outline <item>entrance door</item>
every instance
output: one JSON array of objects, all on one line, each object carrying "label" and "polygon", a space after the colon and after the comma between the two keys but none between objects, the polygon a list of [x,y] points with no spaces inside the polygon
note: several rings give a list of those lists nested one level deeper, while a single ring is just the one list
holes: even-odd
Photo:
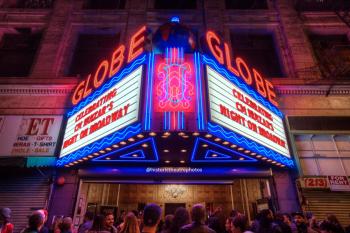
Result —
[{"label": "entrance door", "polygon": [[186,203],[165,203],[165,216],[169,214],[174,214],[176,209],[179,207],[183,207],[186,208]]}]

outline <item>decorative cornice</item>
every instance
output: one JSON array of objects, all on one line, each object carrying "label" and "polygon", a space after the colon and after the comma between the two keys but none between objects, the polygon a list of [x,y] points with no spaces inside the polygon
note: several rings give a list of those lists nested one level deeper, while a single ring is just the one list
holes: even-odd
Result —
[{"label": "decorative cornice", "polygon": [[0,85],[0,95],[25,95],[46,96],[51,95],[56,96],[66,96],[70,94],[75,86],[76,85]]},{"label": "decorative cornice", "polygon": [[320,85],[310,86],[306,85],[302,86],[300,85],[296,86],[288,85],[284,85],[282,86],[276,86],[277,92],[280,95],[329,95],[327,96],[334,95],[350,95],[350,85],[338,85],[334,86],[326,85]]}]

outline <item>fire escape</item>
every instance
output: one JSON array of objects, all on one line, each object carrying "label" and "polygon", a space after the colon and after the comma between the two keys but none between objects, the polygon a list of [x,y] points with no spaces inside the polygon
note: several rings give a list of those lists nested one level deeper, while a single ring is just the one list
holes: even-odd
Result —
[{"label": "fire escape", "polygon": [[[332,41],[332,40],[322,39],[318,39],[312,40],[312,45],[319,64],[320,69],[322,73],[324,79],[331,81],[331,89],[335,82],[347,79],[350,80],[350,44],[348,38],[337,39]],[[334,12],[339,19],[343,22],[350,28],[350,0],[295,0],[295,7],[298,12],[313,11],[330,11]],[[330,89],[328,93],[329,95]]]}]

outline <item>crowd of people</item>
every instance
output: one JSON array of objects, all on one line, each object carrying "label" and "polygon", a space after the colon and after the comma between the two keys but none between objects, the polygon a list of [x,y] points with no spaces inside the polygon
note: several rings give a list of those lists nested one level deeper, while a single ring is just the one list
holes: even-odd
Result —
[{"label": "crowd of people", "polygon": [[[344,229],[334,214],[327,215],[325,219],[319,221],[311,214],[304,215],[301,211],[291,214],[278,213],[274,214],[271,210],[267,209],[261,211],[250,223],[245,215],[235,210],[231,211],[230,216],[226,216],[220,207],[211,215],[207,217],[205,208],[202,204],[197,204],[192,207],[191,213],[186,209],[182,207],[177,208],[174,214],[166,215],[162,221],[162,208],[155,204],[148,204],[142,212],[135,211],[127,212],[122,212],[120,216],[115,219],[113,213],[95,214],[91,212],[87,212],[84,217],[84,221],[77,230],[73,230],[73,223],[71,217],[56,217],[51,225],[50,229],[45,226],[47,220],[48,214],[46,210],[38,210],[33,212],[28,219],[28,226],[19,233],[350,233],[350,226]],[[14,225],[10,222],[11,212],[10,208],[2,208],[0,211],[0,233],[14,233]]]}]

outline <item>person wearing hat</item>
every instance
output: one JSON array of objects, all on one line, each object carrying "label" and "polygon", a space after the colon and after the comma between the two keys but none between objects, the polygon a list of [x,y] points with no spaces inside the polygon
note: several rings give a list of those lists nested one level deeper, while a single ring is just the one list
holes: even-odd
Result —
[{"label": "person wearing hat", "polygon": [[13,233],[13,231],[14,227],[12,223],[9,222],[9,220],[11,216],[11,210],[8,208],[2,208],[0,212],[0,233]]},{"label": "person wearing hat", "polygon": [[292,214],[292,215],[294,219],[294,223],[296,224],[297,228],[297,232],[300,233],[316,233],[318,232],[313,230],[308,226],[308,222],[305,217],[303,213],[301,212],[296,212]]}]

